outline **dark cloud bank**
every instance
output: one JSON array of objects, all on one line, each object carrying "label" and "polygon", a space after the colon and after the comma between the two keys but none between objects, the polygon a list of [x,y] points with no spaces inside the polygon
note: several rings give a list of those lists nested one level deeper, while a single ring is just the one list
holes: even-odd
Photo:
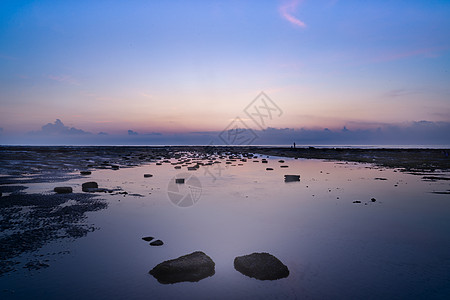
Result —
[{"label": "dark cloud bank", "polygon": [[[340,130],[325,129],[321,130],[283,128],[285,129],[269,128],[262,130],[241,129],[237,135],[252,137],[251,145],[290,145],[294,142],[298,145],[433,145],[450,145],[450,122],[438,122],[420,121],[402,125],[384,125],[374,129],[349,129],[345,127]],[[231,135],[223,134],[219,131],[178,133],[176,134],[152,132],[148,133],[141,133],[131,129],[125,130],[123,134],[109,134],[105,132],[93,133],[72,127],[65,126],[61,120],[57,119],[54,123],[45,124],[39,131],[33,131],[21,136],[8,135],[6,130],[0,131],[0,144],[33,145],[156,145],[208,145],[239,144],[226,139],[236,133],[230,131]]]}]

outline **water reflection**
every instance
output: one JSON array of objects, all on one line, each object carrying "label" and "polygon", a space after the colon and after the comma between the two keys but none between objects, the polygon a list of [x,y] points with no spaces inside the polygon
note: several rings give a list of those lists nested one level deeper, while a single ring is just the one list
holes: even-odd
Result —
[{"label": "water reflection", "polygon": [[[244,161],[236,160],[227,165],[225,157],[218,163],[188,171],[186,165],[179,169],[174,169],[175,158],[165,163],[118,170],[96,170],[90,175],[63,183],[81,191],[81,183],[89,181],[98,182],[100,188],[127,190],[128,194],[100,194],[108,203],[108,209],[87,214],[90,221],[101,229],[71,243],[46,245],[39,252],[44,253],[67,249],[71,252],[50,262],[50,267],[33,274],[24,269],[0,278],[0,289],[15,290],[2,292],[2,296],[14,298],[43,297],[48,299],[69,298],[201,298],[330,298],[401,298],[406,297],[435,298],[449,294],[448,271],[450,264],[450,203],[447,195],[431,193],[450,189],[448,181],[423,181],[422,177],[364,164],[327,162],[316,160],[299,160],[271,157],[263,164],[260,158]],[[215,275],[194,283],[160,284],[147,272],[160,263],[195,251],[204,251],[215,263]],[[290,274],[287,278],[268,282],[246,277],[234,270],[233,261],[235,257],[255,252],[270,252],[289,267]],[[171,202],[169,183],[182,171],[194,174],[201,184],[201,195],[192,206],[181,208]],[[56,183],[28,184],[28,193],[46,193],[52,190]],[[140,239],[146,236],[156,236],[165,242],[163,246],[153,248]],[[221,166],[220,175],[211,176],[204,168]],[[300,181],[284,182],[285,174],[300,175]],[[154,174],[149,178],[143,178],[146,173]]]}]

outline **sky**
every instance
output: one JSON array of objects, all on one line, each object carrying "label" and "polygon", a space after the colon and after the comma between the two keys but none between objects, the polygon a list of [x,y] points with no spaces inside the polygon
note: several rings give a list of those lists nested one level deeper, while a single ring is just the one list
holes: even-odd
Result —
[{"label": "sky", "polygon": [[[267,144],[362,143],[450,144],[450,5],[450,1],[358,1],[354,0],[192,1],[39,1],[1,0],[0,6],[0,144],[219,144],[244,143]],[[236,139],[239,132],[245,133]]]}]

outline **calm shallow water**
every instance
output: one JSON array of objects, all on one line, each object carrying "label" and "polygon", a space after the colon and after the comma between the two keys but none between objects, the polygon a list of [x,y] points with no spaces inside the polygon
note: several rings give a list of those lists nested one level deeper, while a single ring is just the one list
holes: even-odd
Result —
[{"label": "calm shallow water", "polygon": [[[201,196],[192,207],[180,208],[170,201],[167,191],[170,180],[179,173],[186,172],[186,167],[178,171],[169,164],[145,166],[118,170],[97,170],[86,178],[72,180],[62,184],[48,183],[30,184],[27,193],[50,192],[56,184],[73,186],[75,191],[81,191],[81,182],[97,181],[100,187],[111,188],[121,187],[126,192],[140,194],[145,197],[99,194],[110,203],[106,210],[89,213],[87,221],[100,228],[84,237],[71,242],[66,240],[48,244],[38,252],[44,254],[65,251],[69,253],[50,255],[50,267],[32,272],[25,269],[0,277],[1,299],[39,298],[52,299],[110,298],[142,299],[193,298],[197,299],[274,298],[426,298],[445,299],[450,293],[450,196],[430,193],[450,189],[448,181],[424,182],[421,177],[363,164],[326,162],[317,160],[298,160],[282,158],[286,163],[279,163],[277,158],[270,158],[268,164],[256,163],[250,159],[241,166],[233,166],[223,163],[190,172],[201,181]],[[216,274],[197,283],[160,284],[147,272],[160,262],[196,251],[203,251],[216,262]],[[268,252],[279,258],[290,270],[290,277],[275,281],[261,281],[246,277],[234,270],[233,261],[235,257],[254,252]],[[144,236],[153,236],[164,241],[163,247],[152,247],[140,239]],[[283,174],[300,174],[301,182],[283,182]],[[143,178],[144,173],[154,174],[153,178]],[[265,171],[266,167],[273,167],[274,171]],[[280,165],[289,165],[283,170]],[[374,180],[381,177],[388,180]]]}]

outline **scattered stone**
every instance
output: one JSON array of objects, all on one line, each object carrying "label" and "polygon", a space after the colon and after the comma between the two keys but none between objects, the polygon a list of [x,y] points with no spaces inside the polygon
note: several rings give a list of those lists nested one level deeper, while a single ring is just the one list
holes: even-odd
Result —
[{"label": "scattered stone", "polygon": [[144,178],[149,178],[154,176],[151,174],[144,174]]},{"label": "scattered stone", "polygon": [[266,170],[271,171],[269,170],[273,170],[273,168],[266,168]]},{"label": "scattered stone", "polygon": [[263,160],[262,158],[261,163],[268,163],[268,161],[264,159]]},{"label": "scattered stone", "polygon": [[446,181],[450,180],[450,177],[434,176],[425,176],[421,178],[426,181],[433,181],[442,180]]},{"label": "scattered stone", "polygon": [[190,171],[195,171],[199,168],[195,167],[188,167],[187,169]]},{"label": "scattered stone", "polygon": [[386,178],[376,177],[378,178],[374,178],[374,180],[379,180],[384,181],[388,179]]},{"label": "scattered stone", "polygon": [[112,165],[111,168],[113,170],[119,170],[120,167],[116,165]]},{"label": "scattered stone", "polygon": [[300,181],[300,175],[284,175],[284,180],[285,182],[289,182]]},{"label": "scattered stone", "polygon": [[288,277],[289,273],[287,266],[282,263],[279,259],[272,255],[268,253],[251,253],[253,254],[241,256],[234,259],[234,265],[235,269],[244,275],[261,280],[275,280],[283,278]]},{"label": "scattered stone", "polygon": [[358,200],[354,200],[356,201],[354,201],[352,202],[357,204],[362,202]]},{"label": "scattered stone", "polygon": [[113,189],[101,188],[86,188],[82,191],[92,193],[112,193],[116,190]]},{"label": "scattered stone", "polygon": [[376,202],[376,199],[375,198],[371,198],[371,202]]},{"label": "scattered stone", "polygon": [[158,162],[157,161],[156,165],[162,165],[162,163]]},{"label": "scattered stone", "polygon": [[277,161],[280,163],[284,163],[286,161],[282,160]]},{"label": "scattered stone", "polygon": [[281,165],[280,168],[288,168],[290,166],[285,165]]},{"label": "scattered stone", "polygon": [[156,240],[150,243],[151,246],[160,246],[164,245],[163,241],[162,241],[158,239],[159,240]]},{"label": "scattered stone", "polygon": [[181,169],[181,166],[176,166],[173,168],[177,169]]},{"label": "scattered stone", "polygon": [[153,240],[154,238],[155,237],[147,236],[149,237],[144,237],[141,239],[147,242],[149,242]]},{"label": "scattered stone", "polygon": [[137,193],[132,193],[127,195],[130,195],[128,196],[139,197],[146,197],[144,195]]},{"label": "scattered stone", "polygon": [[73,192],[72,187],[55,187],[54,189],[54,193],[55,192],[59,194],[71,193]]},{"label": "scattered stone", "polygon": [[[450,194],[450,190],[446,190],[448,191],[434,191],[431,193],[436,194]],[[1,192],[0,195],[1,197]]]},{"label": "scattered stone", "polygon": [[168,260],[161,263],[154,267],[149,273],[155,277],[161,284],[171,284],[181,282],[196,282],[208,277],[215,275],[215,264],[209,256],[202,252],[197,251],[190,254],[182,256],[176,259]]},{"label": "scattered stone", "polygon": [[176,178],[175,181],[176,184],[184,184],[185,183],[185,179],[183,178]]},{"label": "scattered stone", "polygon": [[91,175],[91,171],[80,171],[80,174],[83,175]]},{"label": "scattered stone", "polygon": [[90,192],[89,188],[90,189],[98,189],[98,185],[97,182],[87,182],[82,184],[82,191],[85,192]]}]

